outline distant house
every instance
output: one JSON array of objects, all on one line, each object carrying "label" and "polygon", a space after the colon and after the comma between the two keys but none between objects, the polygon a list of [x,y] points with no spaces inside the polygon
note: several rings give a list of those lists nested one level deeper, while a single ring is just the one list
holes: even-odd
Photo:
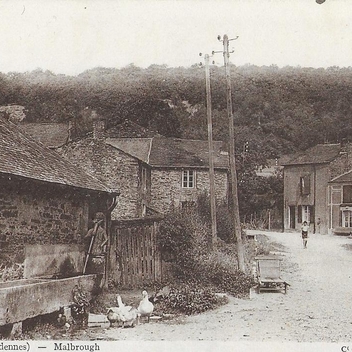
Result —
[{"label": "distant house", "polygon": [[[141,217],[154,212],[164,213],[176,208],[184,206],[196,201],[198,194],[209,191],[208,143],[207,141],[166,138],[159,135],[147,138],[116,138],[108,131],[104,131],[103,121],[97,121],[92,136],[70,143],[60,149],[60,153],[69,160],[79,164],[87,171],[93,174],[110,187],[117,188],[121,191],[118,208],[113,213],[114,219]],[[217,200],[227,200],[228,184],[227,172],[228,168],[228,155],[221,151],[222,142],[215,142],[215,177]]]},{"label": "distant house", "polygon": [[103,211],[109,217],[107,206],[117,194],[99,180],[63,158],[58,154],[39,144],[21,131],[15,124],[0,118],[0,181],[1,185],[0,198],[0,231],[2,254],[8,252],[22,257],[25,244],[60,244],[81,243],[82,237],[87,232],[89,220],[96,211]]},{"label": "distant house", "polygon": [[293,156],[291,155],[284,155],[279,158],[273,159],[268,159],[267,162],[267,166],[264,167],[260,166],[256,171],[256,175],[262,177],[270,177],[274,176],[279,173],[283,169],[283,165],[290,160]]},{"label": "distant house", "polygon": [[351,170],[343,174],[334,178],[329,182],[328,193],[328,201],[329,223],[329,231],[333,233],[348,234],[352,233],[352,172]]},{"label": "distant house", "polygon": [[331,230],[330,215],[331,207],[328,196],[328,185],[331,180],[352,168],[351,145],[329,144],[319,144],[303,152],[297,154],[289,161],[284,164],[284,226],[285,230],[295,229],[299,230],[302,223],[304,221],[310,222],[311,230],[315,232],[327,233]]}]

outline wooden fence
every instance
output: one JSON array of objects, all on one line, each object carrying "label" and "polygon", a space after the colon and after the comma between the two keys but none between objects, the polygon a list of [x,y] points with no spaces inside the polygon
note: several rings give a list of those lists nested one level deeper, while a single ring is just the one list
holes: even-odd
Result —
[{"label": "wooden fence", "polygon": [[142,218],[127,220],[112,221],[111,226],[110,258],[109,279],[120,286],[125,287],[134,287],[142,284],[145,282],[153,282],[161,279],[162,275],[162,266],[160,253],[157,247],[157,239],[159,228],[160,217],[154,217],[152,218]]}]

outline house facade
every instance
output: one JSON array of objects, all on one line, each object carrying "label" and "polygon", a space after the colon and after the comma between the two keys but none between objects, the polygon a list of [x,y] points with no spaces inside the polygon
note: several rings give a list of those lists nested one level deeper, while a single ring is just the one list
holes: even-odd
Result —
[{"label": "house facade", "polygon": [[[156,213],[165,213],[171,210],[196,201],[199,194],[209,190],[208,141],[186,140],[171,138],[166,138],[159,135],[146,138],[117,138],[108,133],[102,133],[103,128],[99,123],[99,128],[90,136],[67,144],[59,149],[60,154],[69,160],[79,164],[88,172],[93,174],[103,182],[113,189],[119,189],[120,193],[118,206],[111,215],[115,220],[141,217]],[[217,201],[227,201],[228,183],[227,173],[228,167],[228,156],[221,151],[222,142],[214,142],[215,184]]]},{"label": "house facade", "polygon": [[303,221],[307,221],[310,225],[312,232],[329,233],[331,228],[330,219],[330,212],[328,184],[331,180],[352,167],[351,149],[351,145],[329,144],[320,144],[294,156],[291,160],[284,164],[284,226],[285,230],[299,230]]},{"label": "house facade", "polygon": [[334,178],[329,182],[328,187],[328,201],[329,223],[329,232],[339,234],[352,234],[352,172],[351,170],[343,174]]},{"label": "house facade", "polygon": [[[204,141],[159,137],[151,138],[108,138],[106,143],[138,160],[140,166],[139,171],[140,186],[139,191],[141,204],[139,216],[144,216],[149,208],[161,213],[165,213],[173,209],[185,206],[195,202],[201,193],[209,191],[208,142]],[[216,197],[218,202],[227,200],[228,182],[227,174],[228,166],[228,156],[221,153],[222,142],[214,142],[215,189]]]},{"label": "house facade", "polygon": [[75,243],[80,244],[89,227],[89,221],[95,212],[100,211],[104,212],[108,217],[107,208],[116,194],[94,176],[85,173],[81,169],[65,160],[59,155],[33,140],[12,123],[0,118],[0,152],[1,156],[0,169],[0,237],[2,253],[17,256],[20,263],[24,255],[24,248],[26,244],[68,244]]}]

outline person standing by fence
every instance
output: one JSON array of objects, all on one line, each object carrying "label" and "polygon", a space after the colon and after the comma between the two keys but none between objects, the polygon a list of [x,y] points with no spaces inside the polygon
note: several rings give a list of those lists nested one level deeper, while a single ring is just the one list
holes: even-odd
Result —
[{"label": "person standing by fence", "polygon": [[108,240],[105,228],[104,229],[105,215],[101,212],[95,213],[94,223],[94,227],[89,230],[86,235],[84,239],[86,246],[86,257],[84,265],[83,274],[93,269],[93,272],[96,273],[97,268],[94,268],[94,266],[102,267],[104,265],[105,257],[107,250],[107,246]]}]

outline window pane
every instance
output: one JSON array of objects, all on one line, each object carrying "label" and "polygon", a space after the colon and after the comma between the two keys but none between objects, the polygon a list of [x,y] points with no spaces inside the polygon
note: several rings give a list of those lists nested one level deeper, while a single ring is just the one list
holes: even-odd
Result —
[{"label": "window pane", "polygon": [[343,203],[352,203],[352,186],[350,185],[346,185],[348,186],[343,186]]},{"label": "window pane", "polygon": [[183,186],[184,188],[187,187],[187,171],[183,171]]},{"label": "window pane", "polygon": [[189,171],[189,182],[188,186],[191,187],[193,187],[193,182],[194,178],[193,171]]},{"label": "window pane", "polygon": [[310,194],[310,175],[307,175],[303,177],[300,177],[300,190],[302,195],[306,195]]}]

